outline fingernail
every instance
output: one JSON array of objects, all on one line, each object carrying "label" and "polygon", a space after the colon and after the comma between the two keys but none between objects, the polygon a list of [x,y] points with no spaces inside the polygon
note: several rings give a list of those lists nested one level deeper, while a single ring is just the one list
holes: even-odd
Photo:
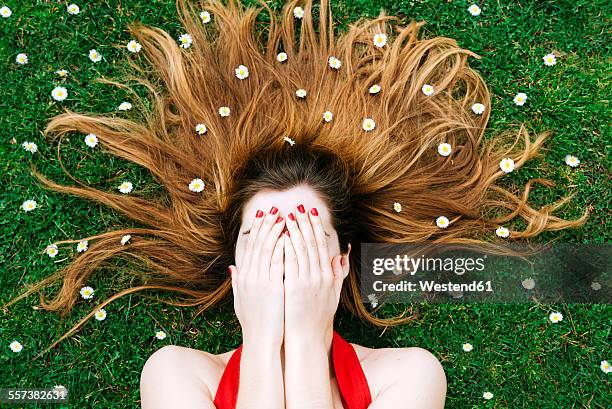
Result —
[{"label": "fingernail", "polygon": [[313,207],[311,210],[311,214],[315,216],[318,216],[318,212],[316,208]]},{"label": "fingernail", "polygon": [[289,212],[288,217],[291,221],[295,221],[296,220],[294,215],[292,214],[294,213],[290,213]]},{"label": "fingernail", "polygon": [[287,237],[290,237],[290,233],[288,229],[285,233]]},{"label": "fingernail", "polygon": [[343,255],[341,258],[341,262],[340,260],[342,266],[346,265],[345,264],[345,260]]},{"label": "fingernail", "polygon": [[303,205],[301,204],[297,206],[298,211],[301,213],[305,213],[305,209]]},{"label": "fingernail", "polygon": [[279,217],[277,218],[275,223],[279,223],[282,222],[283,218],[284,217]]},{"label": "fingernail", "polygon": [[274,206],[273,206],[270,211],[270,214],[275,215],[278,211],[278,209]]},{"label": "fingernail", "polygon": [[232,274],[232,271],[231,266],[228,266],[228,270],[230,275]]},{"label": "fingernail", "polygon": [[264,215],[263,211],[259,210],[257,210],[256,214],[256,218],[260,218]]}]

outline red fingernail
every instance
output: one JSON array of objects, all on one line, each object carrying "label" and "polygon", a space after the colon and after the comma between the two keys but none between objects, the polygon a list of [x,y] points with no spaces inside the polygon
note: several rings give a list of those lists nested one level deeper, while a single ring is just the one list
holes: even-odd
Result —
[{"label": "red fingernail", "polygon": [[232,272],[231,266],[228,266],[228,270],[231,276]]},{"label": "red fingernail", "polygon": [[303,205],[301,204],[297,206],[298,211],[301,213],[305,213],[305,209]]},{"label": "red fingernail", "polygon": [[289,212],[288,217],[291,221],[295,221],[296,220],[294,215],[292,214],[294,213],[290,213]]},{"label": "red fingernail", "polygon": [[315,216],[318,216],[318,212],[316,208],[313,207],[311,210],[311,214]]},{"label": "red fingernail", "polygon": [[279,211],[278,210],[275,206],[273,206],[270,211],[270,214],[274,215],[275,214]]},{"label": "red fingernail", "polygon": [[285,233],[287,237],[290,237],[290,233],[288,229]]},{"label": "red fingernail", "polygon": [[276,219],[276,223],[280,223],[283,219],[283,217],[279,217]]},{"label": "red fingernail", "polygon": [[256,214],[256,218],[261,218],[264,214],[261,210],[257,210]]}]

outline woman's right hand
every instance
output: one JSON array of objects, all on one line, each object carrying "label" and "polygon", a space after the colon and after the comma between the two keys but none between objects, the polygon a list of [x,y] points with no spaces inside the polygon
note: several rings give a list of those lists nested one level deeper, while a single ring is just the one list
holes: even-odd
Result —
[{"label": "woman's right hand", "polygon": [[285,220],[277,215],[278,209],[274,207],[266,214],[259,210],[255,214],[250,228],[245,231],[240,231],[237,242],[236,257],[236,266],[230,265],[229,269],[232,276],[232,284],[235,312],[242,328],[244,345],[263,344],[270,346],[281,346],[284,334],[284,288],[283,284],[284,264],[284,233]]}]

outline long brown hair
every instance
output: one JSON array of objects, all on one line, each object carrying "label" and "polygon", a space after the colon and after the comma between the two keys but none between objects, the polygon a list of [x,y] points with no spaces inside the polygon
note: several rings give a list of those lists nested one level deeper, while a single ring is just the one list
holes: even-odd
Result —
[{"label": "long brown hair", "polygon": [[[427,240],[449,243],[489,242],[497,226],[521,218],[526,228],[511,231],[510,239],[528,238],[548,230],[557,230],[582,225],[588,214],[570,222],[552,214],[569,198],[536,210],[526,202],[533,183],[552,184],[543,178],[530,180],[519,197],[496,183],[506,174],[500,169],[499,160],[512,157],[518,169],[538,153],[550,132],[531,137],[524,126],[483,138],[491,109],[490,93],[483,79],[467,64],[467,57],[482,58],[446,37],[418,39],[421,21],[399,26],[398,18],[381,14],[377,19],[360,19],[341,35],[335,36],[329,0],[322,0],[315,20],[311,0],[286,2],[280,20],[263,1],[260,8],[245,7],[236,0],[195,3],[176,0],[180,20],[194,41],[190,48],[182,49],[174,36],[158,28],[133,23],[129,27],[132,37],[142,45],[141,55],[129,60],[132,73],[120,81],[103,80],[132,92],[138,114],[82,114],[67,109],[50,120],[44,134],[60,137],[69,132],[95,133],[104,149],[148,169],[167,190],[168,198],[152,201],[132,192],[128,195],[103,191],[85,185],[67,186],[56,184],[34,170],[34,174],[48,188],[104,203],[147,227],[122,229],[88,237],[91,246],[63,269],[30,288],[11,303],[60,279],[63,286],[50,301],[41,297],[42,308],[68,314],[92,274],[114,256],[134,260],[148,272],[141,285],[126,289],[101,303],[96,309],[123,295],[147,289],[173,290],[184,297],[171,304],[199,307],[198,314],[232,293],[226,265],[233,259],[233,247],[243,205],[256,190],[267,186],[287,187],[296,181],[308,181],[330,204],[343,250],[349,242],[413,243]],[[341,304],[356,315],[378,326],[402,323],[411,317],[377,318],[360,300],[358,263],[355,259],[343,290]],[[146,86],[152,105],[138,98],[129,82]],[[206,187],[199,193],[189,189],[190,180],[201,177]],[[452,145],[451,156],[441,156],[436,150],[441,141]],[[451,222],[447,229],[437,228],[434,218],[445,214]],[[374,34],[386,33],[389,42],[381,48],[373,43]],[[257,17],[264,8],[269,13],[263,31],[257,27]],[[249,69],[248,77],[239,80],[234,70],[241,64]],[[374,119],[375,128],[367,132],[361,127],[365,118]],[[213,19],[205,25],[198,14],[206,9]],[[475,102],[485,105],[481,116],[470,109]],[[421,91],[424,83],[435,87],[432,96]],[[339,69],[329,66],[330,55],[341,61]],[[293,9],[301,4],[304,18],[295,18]],[[128,246],[119,242],[125,233],[133,236]],[[194,127],[204,123],[208,131],[200,136]],[[231,108],[229,116],[219,115],[221,105]],[[334,114],[330,122],[322,120],[325,110]],[[279,171],[289,162],[294,173]],[[285,62],[277,61],[279,51],[287,54]],[[304,99],[296,96],[297,89],[307,90]],[[378,93],[368,92],[373,84],[381,86]],[[310,166],[309,171],[297,175],[296,169]],[[92,316],[92,311],[65,336]],[[402,204],[401,212],[394,211],[394,202]],[[55,244],[78,242],[66,239]]]}]

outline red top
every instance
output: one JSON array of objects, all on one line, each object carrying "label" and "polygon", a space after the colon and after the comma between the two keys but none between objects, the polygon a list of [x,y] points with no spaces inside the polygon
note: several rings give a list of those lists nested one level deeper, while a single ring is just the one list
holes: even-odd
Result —
[{"label": "red top", "polygon": [[[344,409],[367,409],[372,401],[368,384],[359,360],[353,347],[334,330],[332,344],[332,361],[341,398]],[[241,344],[231,356],[223,373],[215,397],[214,402],[216,409],[235,409],[237,400],[240,369],[240,360],[242,349]]]}]

